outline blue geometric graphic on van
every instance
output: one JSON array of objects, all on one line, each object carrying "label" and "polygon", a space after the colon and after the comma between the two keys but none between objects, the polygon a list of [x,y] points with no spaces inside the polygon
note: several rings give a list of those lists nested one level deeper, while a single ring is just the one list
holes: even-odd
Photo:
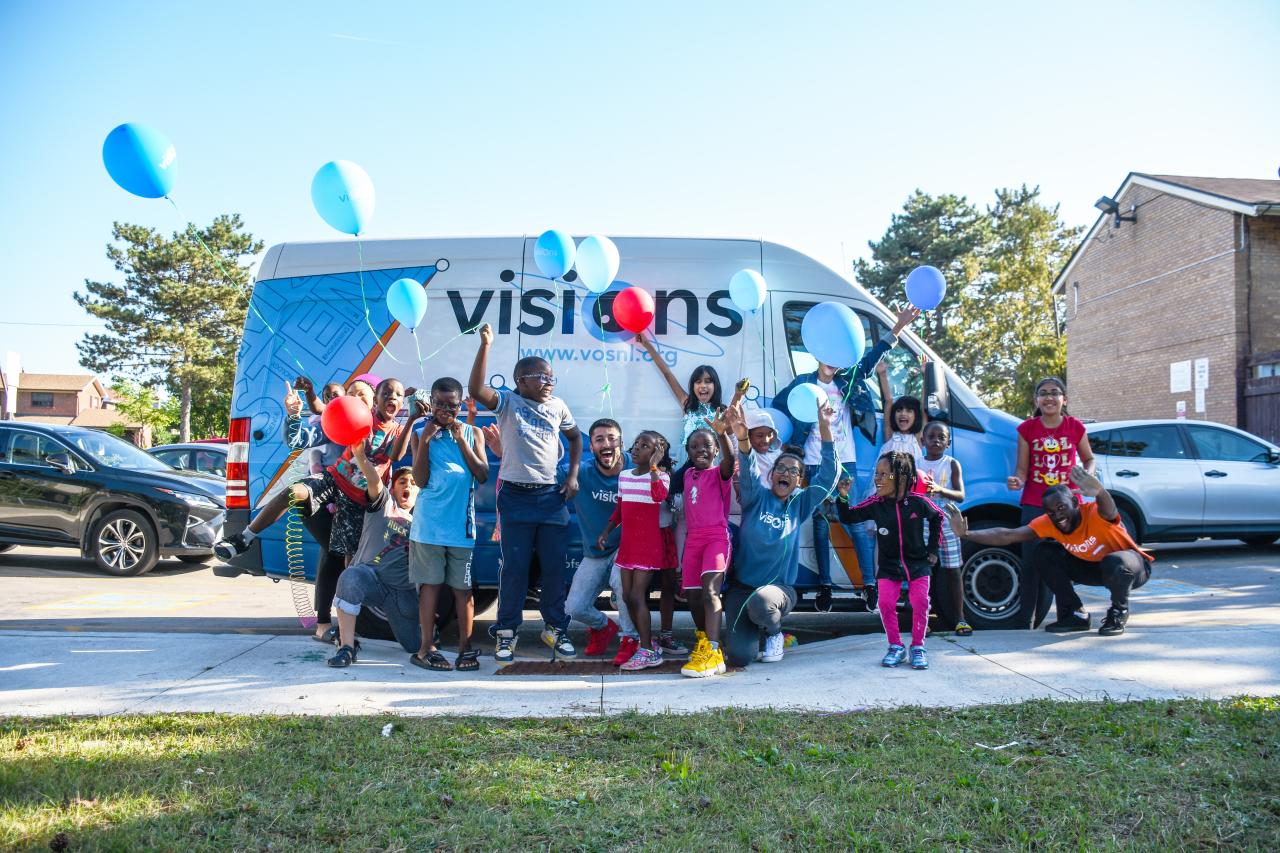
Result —
[{"label": "blue geometric graphic on van", "polygon": [[[255,505],[290,453],[283,440],[284,411],[283,404],[284,383],[292,384],[298,371],[291,353],[301,362],[317,392],[328,382],[344,383],[353,376],[352,367],[372,360],[382,349],[374,329],[388,330],[393,322],[384,297],[392,282],[408,277],[428,285],[439,269],[433,265],[427,266],[266,280],[255,284],[252,299],[257,312],[250,312],[238,356],[239,374],[234,391],[232,417],[251,417],[249,491]],[[288,352],[267,328],[290,330]],[[436,262],[446,270],[447,263]]]}]

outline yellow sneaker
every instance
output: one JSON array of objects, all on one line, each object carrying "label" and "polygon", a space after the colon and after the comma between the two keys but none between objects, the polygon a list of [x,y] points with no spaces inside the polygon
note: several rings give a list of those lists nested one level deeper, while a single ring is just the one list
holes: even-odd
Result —
[{"label": "yellow sneaker", "polygon": [[699,678],[712,676],[724,671],[724,665],[722,655],[718,649],[713,649],[704,640],[702,644],[698,645],[693,652],[689,660],[681,670],[681,674],[687,677]]},{"label": "yellow sneaker", "polygon": [[715,666],[715,674],[723,674],[728,670],[723,655],[722,648],[713,648],[709,653],[709,657],[711,661]]}]

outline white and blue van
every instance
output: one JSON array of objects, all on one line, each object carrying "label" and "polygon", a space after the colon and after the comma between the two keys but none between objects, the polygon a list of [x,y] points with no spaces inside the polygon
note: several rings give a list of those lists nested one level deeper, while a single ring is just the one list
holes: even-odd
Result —
[{"label": "white and blue van", "polygon": [[[610,417],[622,424],[625,441],[644,428],[679,435],[679,408],[649,356],[608,315],[613,293],[636,284],[654,296],[656,312],[650,332],[662,357],[682,383],[699,363],[715,366],[727,390],[742,376],[751,379],[747,405],[765,406],[795,375],[816,369],[800,338],[801,320],[812,305],[831,300],[847,303],[861,317],[869,347],[892,327],[893,314],[872,296],[827,267],[792,249],[757,239],[615,238],[622,260],[617,282],[598,297],[575,280],[551,282],[538,273],[532,259],[534,237],[371,239],[358,247],[353,240],[277,244],[265,254],[258,273],[238,359],[230,427],[227,535],[243,530],[254,509],[313,465],[308,454],[291,453],[283,441],[282,387],[303,369],[318,390],[326,382],[344,383],[363,373],[398,377],[406,387],[426,388],[439,376],[450,375],[466,384],[478,341],[471,330],[485,321],[496,331],[488,381],[497,388],[511,383],[510,370],[519,357],[536,354],[550,361],[559,380],[555,393],[566,401],[584,432],[595,418]],[[954,428],[952,452],[963,464],[968,499],[963,507],[974,526],[1017,525],[1017,495],[1005,488],[1016,454],[1016,418],[990,408],[910,331],[886,357],[895,394],[915,394]],[[963,585],[972,623],[981,627],[1026,627],[1033,604],[1015,552],[996,548],[972,548],[967,543]],[[481,605],[496,594],[500,548],[494,540],[496,461],[493,475],[477,495],[478,545],[472,574]],[[288,575],[283,519],[219,574],[254,573],[280,579]],[[430,308],[415,335],[391,319],[384,298],[390,283],[407,276],[425,285]],[[853,546],[838,524],[831,527],[837,597],[854,598],[861,579]],[[728,281],[740,269],[756,269],[768,283],[768,297],[761,311],[744,316],[729,299]],[[817,588],[811,537],[804,525],[799,588]],[[858,467],[869,470],[874,465],[875,449],[858,433]],[[315,544],[304,536],[307,578],[314,577]],[[880,399],[874,376],[867,388]],[[922,355],[932,363],[922,372]],[[568,559],[576,565],[576,544]]]}]

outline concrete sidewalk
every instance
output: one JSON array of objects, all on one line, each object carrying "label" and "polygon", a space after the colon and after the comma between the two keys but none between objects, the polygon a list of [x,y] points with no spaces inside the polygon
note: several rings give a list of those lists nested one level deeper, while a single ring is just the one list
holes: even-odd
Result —
[{"label": "concrete sidewalk", "polygon": [[[626,711],[683,712],[728,706],[850,711],[870,706],[918,705],[941,706],[1013,702],[1029,699],[1128,699],[1280,694],[1280,605],[1273,575],[1259,578],[1259,586],[1226,590],[1157,579],[1135,594],[1129,631],[1123,637],[1103,638],[1095,634],[1052,635],[1044,632],[980,632],[969,638],[934,636],[928,642],[932,666],[927,672],[878,667],[885,643],[882,634],[847,637],[792,648],[782,663],[756,665],[725,676],[696,680],[673,675],[495,676],[492,657],[482,657],[480,674],[431,673],[410,665],[406,654],[391,642],[364,641],[359,664],[341,671],[323,665],[331,649],[302,636],[225,634],[113,634],[0,631],[0,713],[31,715],[210,711],[283,714],[477,714],[515,717],[612,714]],[[521,658],[546,659],[546,648],[526,641]],[[1097,618],[1105,609],[1105,600],[1091,590],[1086,602]]]}]

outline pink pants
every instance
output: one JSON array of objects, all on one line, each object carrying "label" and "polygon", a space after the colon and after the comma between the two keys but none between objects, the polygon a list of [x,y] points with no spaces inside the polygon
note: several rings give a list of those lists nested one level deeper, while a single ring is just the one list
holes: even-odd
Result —
[{"label": "pink pants", "polygon": [[[902,582],[884,579],[879,579],[877,583],[878,607],[889,645],[901,645],[901,636],[898,623],[897,605],[901,592]],[[923,646],[930,605],[929,599],[930,577],[919,577],[911,580],[908,585],[908,596],[912,610],[912,646]]]}]

